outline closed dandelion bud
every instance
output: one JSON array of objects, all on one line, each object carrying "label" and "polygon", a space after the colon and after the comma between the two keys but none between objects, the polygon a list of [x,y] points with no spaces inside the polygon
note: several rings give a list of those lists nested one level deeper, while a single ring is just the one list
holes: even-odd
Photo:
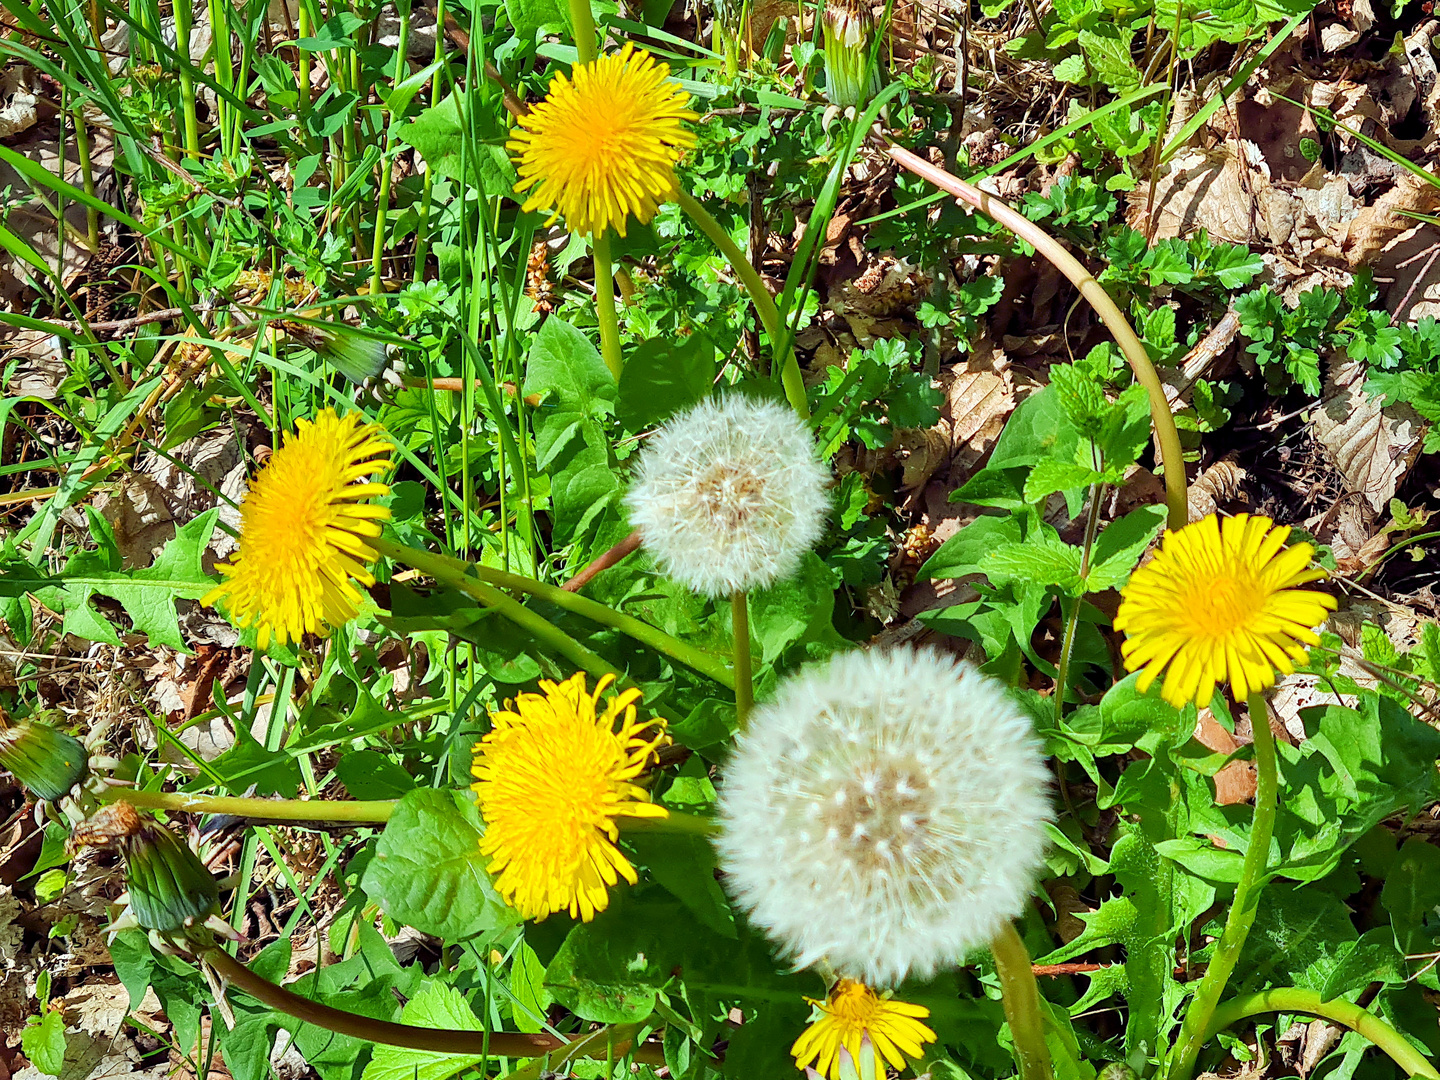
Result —
[{"label": "closed dandelion bud", "polygon": [[72,834],[73,844],[118,850],[124,859],[130,911],[140,928],[165,934],[178,934],[219,914],[219,888],[214,877],[188,845],[163,826],[140,815],[129,803],[117,802],[102,807],[90,819],[77,825]]},{"label": "closed dandelion bud", "polygon": [[701,595],[713,598],[766,587],[795,573],[803,556],[822,536],[829,501],[826,490],[831,474],[817,459],[814,441],[807,426],[786,406],[733,394],[719,401],[711,398],[667,422],[649,442],[640,458],[627,499],[631,522],[663,573]]},{"label": "closed dandelion bud", "polygon": [[871,46],[875,22],[864,0],[831,0],[825,7],[823,20],[825,44],[826,94],[831,103],[842,108],[861,107],[878,91],[880,83],[878,65],[871,69]]},{"label": "closed dandelion bud", "polygon": [[88,754],[84,746],[72,736],[39,719],[26,719],[10,725],[0,713],[0,765],[15,775],[17,780],[39,799],[49,802],[59,801],[88,775]]},{"label": "closed dandelion bud", "polygon": [[1048,767],[1031,722],[998,681],[931,649],[846,653],[782,682],[772,700],[756,708],[725,769],[719,802],[721,831],[716,840],[728,888],[749,915],[799,967],[827,961],[837,973],[856,983],[829,1008],[838,1017],[867,1015],[873,1004],[858,984],[893,985],[912,974],[924,978],[992,941],[1005,923],[1023,913],[1043,864],[1050,807]]}]

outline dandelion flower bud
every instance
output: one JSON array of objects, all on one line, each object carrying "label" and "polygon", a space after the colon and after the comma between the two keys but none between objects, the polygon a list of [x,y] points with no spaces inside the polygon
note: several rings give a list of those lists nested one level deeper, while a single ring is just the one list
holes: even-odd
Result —
[{"label": "dandelion flower bud", "polygon": [[38,719],[26,719],[10,724],[0,712],[0,766],[14,774],[17,780],[39,799],[48,802],[60,801],[87,777],[89,755],[84,746],[72,736]]},{"label": "dandelion flower bud", "polygon": [[1021,914],[1041,868],[1051,808],[1047,792],[1050,776],[1030,721],[999,683],[971,666],[928,649],[846,653],[783,682],[772,701],[756,708],[725,770],[719,804],[721,827],[717,842],[728,887],[756,924],[764,928],[799,967],[826,960],[839,974],[874,985],[893,985],[911,974],[925,977],[991,941],[1006,921]]},{"label": "dandelion flower bud", "polygon": [[817,460],[814,441],[806,425],[786,406],[733,394],[719,401],[710,398],[666,423],[644,449],[627,499],[631,522],[664,574],[706,597],[719,597],[768,586],[796,572],[803,554],[821,538],[828,504],[829,471]]},{"label": "dandelion flower bud", "polygon": [[878,91],[880,83],[878,67],[871,70],[871,44],[874,26],[873,17],[865,0],[828,0],[824,8],[824,52],[826,76],[826,95],[832,103],[842,108],[861,107]]}]

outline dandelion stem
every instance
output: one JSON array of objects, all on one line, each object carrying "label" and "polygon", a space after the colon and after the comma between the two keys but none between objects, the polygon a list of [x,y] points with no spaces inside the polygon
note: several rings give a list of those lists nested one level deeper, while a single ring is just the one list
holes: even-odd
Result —
[{"label": "dandelion stem", "polygon": [[745,728],[753,702],[753,669],[751,653],[747,597],[745,591],[738,591],[732,595],[732,626],[735,681],[734,685],[737,721],[741,730]]},{"label": "dandelion stem", "polygon": [[577,63],[586,64],[594,61],[598,55],[597,42],[597,33],[589,0],[569,0],[569,10],[577,54]]},{"label": "dandelion stem", "polygon": [[[692,196],[681,188],[676,196],[676,202],[714,244],[729,263],[749,295],[773,348],[782,340],[779,312],[774,300],[753,265],[711,214]],[[783,334],[786,343],[784,356],[776,358],[781,366],[781,377],[787,400],[801,418],[809,420],[810,414],[800,369],[789,334]]]},{"label": "dandelion stem", "polygon": [[[301,996],[258,975],[219,948],[211,948],[200,957],[225,980],[269,1007],[321,1028],[366,1041],[438,1053],[525,1058],[545,1056],[555,1051],[571,1051],[570,1041],[552,1035],[509,1032],[434,1029],[374,1019],[327,1006]],[[603,1059],[631,1055],[636,1062],[657,1065],[665,1063],[659,1046],[633,1045],[633,1027],[612,1032],[623,1037],[623,1041],[601,1040],[597,1045],[577,1048],[583,1056]]]},{"label": "dandelion stem", "polygon": [[[392,815],[399,800],[375,800],[365,801],[335,800],[265,799],[207,795],[182,792],[144,792],[122,787],[110,787],[99,793],[98,800],[102,803],[125,802],[137,808],[183,813],[228,815],[254,821],[280,821],[302,823],[337,823],[357,825],[384,825]],[[707,836],[717,832],[718,824],[708,817],[671,810],[666,817],[620,817],[615,820],[622,832]]]},{"label": "dandelion stem", "polygon": [[1052,1080],[1052,1067],[1048,1048],[1045,1042],[1039,991],[1028,951],[1012,922],[1006,921],[991,946],[1002,991],[1002,1002],[1011,1033],[1021,1080]]},{"label": "dandelion stem", "polygon": [[595,304],[600,336],[601,352],[607,366],[618,383],[622,368],[610,235],[607,230],[592,235],[591,242],[595,281]]},{"label": "dandelion stem", "polygon": [[651,625],[583,595],[527,577],[396,544],[382,537],[368,541],[378,553],[442,580],[458,577],[474,581],[470,574],[491,585],[527,593],[599,624],[613,628],[729,688],[734,688],[735,676],[721,658],[671,636]]},{"label": "dandelion stem", "polygon": [[1096,278],[1058,241],[999,199],[893,143],[884,148],[891,158],[908,170],[977,209],[1031,245],[1074,284],[1109,329],[1148,396],[1154,430],[1164,468],[1169,528],[1178,529],[1188,524],[1188,505],[1184,462],[1177,428],[1162,385],[1144,346],[1123,313]]},{"label": "dandelion stem", "polygon": [[183,792],[150,792],[112,786],[101,793],[99,798],[102,803],[126,802],[137,808],[201,814],[221,814],[256,820],[301,822],[327,822],[361,824],[382,824],[388,821],[396,805],[394,800],[352,801],[312,800],[280,800],[191,794]]},{"label": "dandelion stem", "polygon": [[1276,750],[1264,694],[1255,692],[1248,699],[1257,777],[1255,807],[1248,846],[1232,905],[1212,959],[1187,1010],[1164,1080],[1189,1080],[1201,1050],[1210,1034],[1218,1003],[1254,922],[1263,885],[1278,805],[1278,778]]},{"label": "dandelion stem", "polygon": [[1314,990],[1291,987],[1282,987],[1235,997],[1216,1011],[1207,1034],[1207,1038],[1247,1017],[1268,1012],[1292,1012],[1309,1014],[1343,1025],[1357,1032],[1386,1053],[1410,1076],[1440,1080],[1440,1073],[1421,1051],[1382,1019],[1355,1003],[1342,1000],[1325,1000]]}]

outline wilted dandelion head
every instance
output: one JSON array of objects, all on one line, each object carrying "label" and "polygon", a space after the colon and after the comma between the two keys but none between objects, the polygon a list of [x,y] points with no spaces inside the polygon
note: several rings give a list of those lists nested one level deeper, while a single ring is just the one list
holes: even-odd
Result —
[{"label": "wilted dandelion head", "polygon": [[600,706],[600,698],[609,688],[614,676],[602,677],[593,694],[587,691],[583,672],[560,684],[542,679],[539,693],[520,694],[507,710],[491,712],[492,728],[477,745],[473,768],[477,801],[486,829],[480,845],[500,896],[527,919],[540,919],[562,910],[587,922],[608,905],[608,888],[622,878],[633,884],[638,875],[617,845],[619,817],[664,817],[668,813],[633,782],[647,768],[664,736],[656,721],[637,721],[635,704],[640,691],[629,689]]},{"label": "wilted dandelion head", "polygon": [[224,600],[230,619],[241,628],[257,625],[257,647],[266,648],[272,636],[281,641],[298,641],[307,633],[323,634],[355,617],[363,597],[354,583],[374,584],[369,566],[378,556],[365,540],[378,536],[391,511],[367,501],[390,493],[388,484],[364,479],[391,468],[387,453],[393,449],[381,429],[354,413],[341,417],[327,408],[312,421],[301,419],[250,486],[242,505],[238,551],[230,564],[216,564],[225,580],[200,600],[206,606]]},{"label": "wilted dandelion head", "polygon": [[687,94],[668,78],[670,69],[628,43],[618,52],[575,67],[571,79],[560,73],[551,82],[547,97],[521,118],[506,147],[518,156],[518,192],[528,192],[523,209],[553,209],[551,220],[562,213],[570,230],[594,236],[613,226],[624,237],[630,214],[643,224],[652,219],[659,205],[678,192],[674,166],[696,139],[681,123],[697,116],[686,108]]},{"label": "wilted dandelion head", "polygon": [[632,523],[663,573],[704,596],[715,597],[767,586],[795,572],[804,553],[821,538],[827,506],[828,470],[817,460],[814,441],[806,425],[786,406],[733,394],[721,400],[709,399],[667,422],[648,443],[640,457],[626,501]]},{"label": "wilted dandelion head", "polygon": [[[814,1062],[814,1072],[830,1080],[846,1080],[845,1072],[856,1072],[860,1076],[884,1076],[886,1064],[900,1071],[907,1068],[907,1058],[920,1058],[924,1044],[935,1041],[936,1033],[920,1021],[931,1013],[928,1008],[881,996],[859,981],[841,978],[823,1002],[809,999],[816,1012],[809,1026],[790,1049],[798,1068],[805,1069]],[[859,1065],[854,1069],[842,1069],[845,1057]]]},{"label": "wilted dandelion head", "polygon": [[1239,514],[1220,523],[1213,514],[1176,531],[1166,531],[1155,557],[1134,572],[1125,588],[1113,626],[1127,635],[1121,651],[1129,670],[1144,669],[1136,687],[1143,693],[1168,666],[1161,693],[1165,700],[1178,707],[1192,701],[1202,707],[1209,704],[1217,685],[1228,681],[1237,700],[1275,684],[1277,671],[1288,674],[1307,660],[1306,646],[1320,642],[1314,630],[1337,605],[1333,596],[1294,587],[1327,576],[1322,569],[1308,569],[1315,550],[1305,542],[1285,548],[1289,527],[1273,528],[1271,519]]},{"label": "wilted dandelion head", "polygon": [[924,977],[992,940],[1005,921],[1021,914],[1041,866],[1051,810],[1047,790],[1051,779],[1031,723],[998,682],[969,665],[927,650],[848,652],[782,683],[772,701],[756,708],[727,766],[719,803],[721,829],[717,842],[729,890],[799,967],[825,960],[840,974],[874,985],[893,985],[912,973]]}]

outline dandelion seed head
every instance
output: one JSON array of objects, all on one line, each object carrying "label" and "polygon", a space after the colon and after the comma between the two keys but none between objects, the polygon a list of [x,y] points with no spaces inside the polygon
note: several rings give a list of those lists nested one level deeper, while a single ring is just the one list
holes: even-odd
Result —
[{"label": "dandelion seed head", "polygon": [[632,523],[663,573],[702,595],[715,597],[767,586],[796,572],[803,554],[821,538],[827,511],[829,472],[816,458],[814,441],[807,427],[786,406],[733,394],[721,400],[709,399],[667,422],[649,442],[640,457],[626,501]]},{"label": "dandelion seed head", "polygon": [[717,842],[728,887],[756,924],[765,928],[798,967],[826,960],[839,974],[873,985],[893,985],[911,974],[926,977],[992,940],[1005,921],[1021,914],[1042,865],[1050,807],[1048,770],[1030,721],[995,679],[930,649],[846,653],[783,683],[772,701],[756,708],[725,770],[719,805],[722,826]]}]

